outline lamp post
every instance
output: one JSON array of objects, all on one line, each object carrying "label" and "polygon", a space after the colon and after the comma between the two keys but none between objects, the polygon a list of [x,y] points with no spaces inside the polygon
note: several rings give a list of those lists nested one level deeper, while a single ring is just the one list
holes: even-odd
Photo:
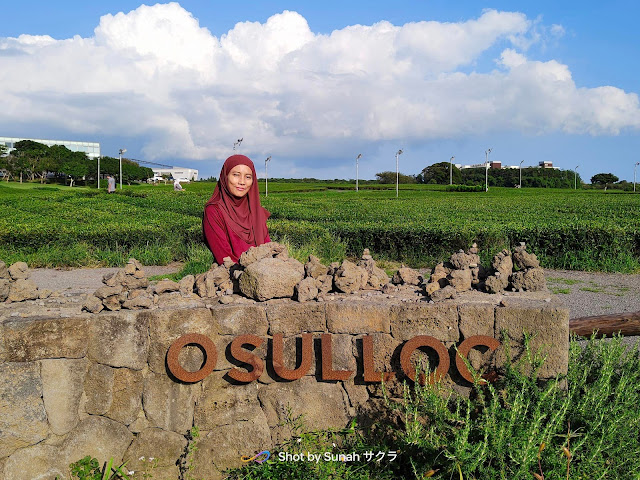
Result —
[{"label": "lamp post", "polygon": [[579,166],[580,165],[576,165],[575,169],[574,170],[574,190],[578,189],[577,188],[577,170]]},{"label": "lamp post", "polygon": [[127,151],[126,148],[124,149],[119,149],[119,160],[120,178],[120,188],[122,191],[122,154],[126,152]]},{"label": "lamp post", "polygon": [[398,198],[398,190],[399,178],[398,159],[399,155],[400,155],[404,152],[402,151],[404,150],[400,149],[396,152],[396,198]]},{"label": "lamp post", "polygon": [[243,139],[244,138],[241,138],[234,142],[233,146],[233,150],[235,151],[237,146],[238,150],[239,150],[240,144],[242,143]]},{"label": "lamp post", "polygon": [[267,166],[272,157],[270,156],[265,159],[265,197],[268,196],[268,173]]},{"label": "lamp post", "polygon": [[524,161],[525,160],[521,160],[519,170],[519,188],[522,188],[522,164]]},{"label": "lamp post", "polygon": [[100,178],[100,158],[98,155],[97,160],[97,188],[100,189],[100,182],[99,184]]},{"label": "lamp post", "polygon": [[485,151],[485,192],[488,192],[488,177],[489,161],[488,159],[492,149],[490,148]]},{"label": "lamp post", "polygon": [[358,191],[358,181],[359,171],[358,173],[359,165],[359,160],[362,156],[362,154],[358,154],[356,158],[356,191]]},{"label": "lamp post", "polygon": [[452,185],[452,163],[455,158],[455,156],[452,156],[450,159],[450,185]]},{"label": "lamp post", "polygon": [[636,171],[639,164],[640,166],[640,162],[636,162],[634,166],[634,194],[636,191]]}]

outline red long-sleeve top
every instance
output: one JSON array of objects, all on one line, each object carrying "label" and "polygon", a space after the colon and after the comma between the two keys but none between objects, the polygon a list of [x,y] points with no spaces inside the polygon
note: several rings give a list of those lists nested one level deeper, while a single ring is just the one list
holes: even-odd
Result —
[{"label": "red long-sleeve top", "polygon": [[[248,244],[241,239],[232,230],[228,229],[220,212],[216,205],[207,205],[204,212],[203,229],[205,239],[208,246],[212,252],[218,264],[222,266],[224,257],[230,257],[232,261],[237,263],[240,255],[254,245]],[[271,241],[268,233],[264,240],[258,244],[267,243]]]}]

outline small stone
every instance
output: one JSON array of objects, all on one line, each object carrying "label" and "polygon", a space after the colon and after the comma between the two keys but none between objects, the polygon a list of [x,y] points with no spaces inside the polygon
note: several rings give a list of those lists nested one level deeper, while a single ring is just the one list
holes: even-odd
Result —
[{"label": "small stone", "polygon": [[317,286],[316,281],[313,277],[307,277],[302,280],[296,285],[294,290],[294,294],[296,298],[299,302],[304,302],[309,301],[315,299],[318,295],[318,290]]},{"label": "small stone", "polygon": [[164,279],[159,281],[156,285],[155,289],[156,293],[160,294],[169,292],[180,291],[180,285],[176,282],[168,279]]},{"label": "small stone", "polygon": [[18,279],[10,285],[9,293],[7,299],[10,302],[18,302],[26,300],[34,300],[39,298],[39,293],[37,287],[33,281],[23,278]]},{"label": "small stone", "polygon": [[28,265],[24,262],[17,262],[8,267],[8,272],[12,280],[27,279],[29,276],[29,272]]},{"label": "small stone", "polygon": [[87,295],[87,296],[82,306],[82,311],[87,311],[91,313],[98,313],[104,309],[102,301],[94,295]]},{"label": "small stone", "polygon": [[108,297],[121,294],[124,288],[120,285],[111,287],[109,286],[100,287],[93,293],[97,298],[104,299]]},{"label": "small stone", "polygon": [[236,263],[232,261],[230,257],[229,258],[228,256],[223,258],[223,266],[228,269],[230,269],[233,265],[237,264]]},{"label": "small stone", "polygon": [[124,273],[127,275],[134,275],[136,271],[136,268],[134,264],[130,263],[129,263],[125,266],[124,271]]},{"label": "small stone", "polygon": [[189,295],[193,293],[195,281],[195,275],[188,275],[184,277],[179,281],[179,288],[180,292],[184,295]]},{"label": "small stone", "polygon": [[233,303],[235,299],[231,296],[223,296],[218,299],[220,304],[228,304]]},{"label": "small stone", "polygon": [[113,311],[117,311],[121,309],[121,305],[119,300],[118,295],[114,295],[103,299],[103,304],[106,309]]},{"label": "small stone", "polygon": [[441,289],[436,290],[431,296],[431,300],[437,302],[442,301],[448,299],[455,298],[457,295],[456,289],[449,285]]},{"label": "small stone", "polygon": [[152,298],[145,296],[141,295],[131,299],[127,300],[122,304],[122,308],[129,309],[150,309],[154,302]]},{"label": "small stone", "polygon": [[408,285],[420,285],[422,278],[418,271],[408,267],[403,266],[395,273],[392,279],[392,283],[399,285],[405,284]]},{"label": "small stone", "polygon": [[6,265],[3,261],[0,261],[0,279],[9,279],[10,277],[7,266]]}]

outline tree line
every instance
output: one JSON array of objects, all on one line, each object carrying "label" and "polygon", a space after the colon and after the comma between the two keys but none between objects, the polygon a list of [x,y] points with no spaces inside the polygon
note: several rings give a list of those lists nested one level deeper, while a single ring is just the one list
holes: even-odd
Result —
[{"label": "tree line", "polygon": [[[41,183],[46,183],[49,179],[66,181],[68,179],[71,186],[82,179],[86,185],[89,180],[96,181],[97,175],[97,159],[89,159],[85,153],[72,151],[62,145],[49,146],[30,140],[23,140],[15,143],[14,148],[8,155],[6,147],[0,143],[0,170],[4,171],[6,180],[14,179],[21,182],[25,179],[32,181],[39,179]],[[129,184],[134,181],[144,181],[154,176],[151,168],[143,167],[131,160],[122,159],[122,181]],[[108,157],[100,157],[100,176],[111,175],[119,179],[120,167],[118,158]]]}]

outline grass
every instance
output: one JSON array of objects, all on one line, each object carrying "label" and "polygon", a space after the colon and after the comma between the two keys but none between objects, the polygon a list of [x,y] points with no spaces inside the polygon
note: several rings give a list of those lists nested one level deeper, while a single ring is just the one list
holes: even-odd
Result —
[{"label": "grass", "polygon": [[570,294],[571,292],[572,291],[568,288],[550,287],[550,291],[554,294]]},{"label": "grass", "polygon": [[[419,267],[430,267],[460,248],[467,249],[474,240],[479,244],[482,262],[487,264],[497,251],[525,240],[530,251],[537,254],[543,267],[628,272],[640,271],[640,215],[634,195],[607,195],[597,191],[492,188],[487,194],[449,192],[437,186],[421,185],[401,185],[400,198],[396,199],[393,185],[368,185],[356,193],[348,182],[274,182],[269,185],[269,196],[261,200],[272,214],[267,223],[273,239],[288,243],[294,256],[305,259],[311,252],[326,263],[346,257],[358,258],[364,248],[369,248],[376,259]],[[185,192],[172,192],[172,186],[128,186],[112,195],[90,188],[0,182],[0,206],[5,214],[0,217],[0,258],[7,263],[25,259],[31,266],[120,266],[132,255],[147,264],[164,264],[174,261],[197,263],[200,254],[192,255],[191,244],[202,245],[201,220],[203,206],[213,190],[215,184],[202,182],[186,185]]]},{"label": "grass", "polygon": [[560,283],[568,285],[574,285],[579,283],[583,283],[583,281],[581,280],[573,279],[569,279],[557,277],[548,277],[547,280],[549,282],[556,283]]},{"label": "grass", "polygon": [[398,459],[393,462],[322,462],[318,465],[280,461],[276,450],[267,463],[250,465],[229,473],[231,479],[336,479],[340,478],[369,479],[439,479],[514,480],[540,478],[549,479],[639,479],[640,465],[640,417],[637,412],[640,396],[640,353],[637,345],[631,347],[623,343],[622,337],[615,337],[611,341],[589,340],[585,345],[573,338],[570,343],[568,374],[542,383],[536,373],[545,360],[530,349],[520,361],[506,364],[504,375],[495,384],[475,385],[470,398],[461,397],[438,386],[405,386],[403,399],[388,400],[389,418],[397,417],[399,421],[388,423],[378,421],[374,430],[359,430],[353,427],[339,432],[294,433],[294,437],[279,450],[292,453],[303,451],[344,453],[369,451],[398,452]]}]

